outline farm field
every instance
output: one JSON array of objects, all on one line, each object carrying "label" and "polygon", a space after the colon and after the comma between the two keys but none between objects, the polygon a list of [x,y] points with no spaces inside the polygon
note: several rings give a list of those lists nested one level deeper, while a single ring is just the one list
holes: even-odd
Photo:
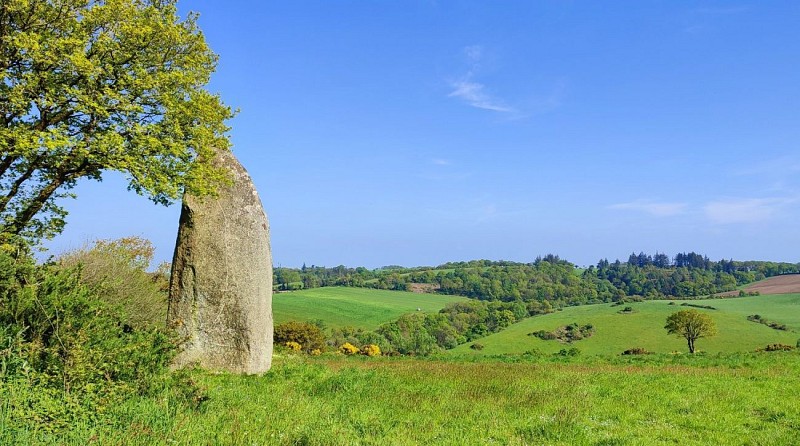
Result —
[{"label": "farm field", "polygon": [[742,289],[748,292],[758,292],[763,295],[775,294],[800,293],[800,274],[788,274],[769,278],[753,283],[749,284]]},{"label": "farm field", "polygon": [[403,314],[417,311],[430,312],[437,312],[448,303],[467,299],[463,297],[346,287],[326,287],[290,292],[276,293],[273,297],[273,312],[276,325],[288,321],[310,321],[321,319],[328,327],[339,327],[348,326],[370,330],[377,328],[381,324],[395,319]]},{"label": "farm field", "polygon": [[562,361],[551,358],[528,363],[438,361],[395,358],[276,356],[272,371],[261,377],[194,372],[193,379],[206,388],[207,398],[198,410],[175,405],[167,395],[130,400],[113,409],[113,425],[95,426],[79,423],[57,437],[27,430],[0,431],[0,441],[9,444],[107,444],[246,445],[259,444],[282,445],[462,445],[466,444],[541,445],[680,445],[733,444],[784,445],[800,443],[800,400],[792,397],[800,392],[800,354],[779,352],[718,357],[662,355],[648,358],[649,363],[637,363],[640,358],[593,364],[576,357]]},{"label": "farm field", "polygon": [[[650,301],[614,306],[604,304],[569,307],[554,313],[526,319],[499,332],[475,341],[483,345],[483,350],[477,351],[470,348],[471,343],[465,344],[447,352],[452,355],[474,355],[519,354],[532,349],[551,354],[565,348],[577,347],[584,354],[617,355],[627,349],[638,347],[657,353],[683,352],[687,350],[684,338],[668,335],[664,327],[666,319],[671,313],[683,309],[692,308],[710,315],[716,323],[719,332],[714,337],[698,339],[697,345],[700,350],[711,353],[745,351],[752,351],[772,343],[781,343],[794,346],[800,336],[800,294],[777,295],[737,298],[679,301]],[[589,338],[567,344],[554,340],[545,341],[527,334],[540,330],[550,331],[572,323],[592,324],[596,332]],[[748,321],[747,316],[757,314],[768,320],[787,325],[788,331],[776,330],[765,325]],[[682,303],[712,306],[717,310],[681,306]],[[635,311],[630,314],[618,313],[627,305]]]}]

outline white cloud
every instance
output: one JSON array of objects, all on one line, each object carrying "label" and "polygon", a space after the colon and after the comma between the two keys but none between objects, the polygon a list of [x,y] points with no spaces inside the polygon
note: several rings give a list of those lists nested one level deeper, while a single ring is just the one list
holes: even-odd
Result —
[{"label": "white cloud", "polygon": [[746,198],[742,199],[730,199],[708,202],[703,209],[707,218],[713,222],[719,224],[742,223],[748,223],[762,221],[771,219],[783,207],[796,201],[796,200],[788,198]]},{"label": "white cloud", "polygon": [[498,112],[513,112],[514,109],[504,104],[498,99],[491,96],[484,91],[485,87],[483,84],[469,80],[470,75],[467,78],[451,83],[453,90],[447,97],[455,97],[463,100],[473,107]]},{"label": "white cloud", "polygon": [[435,165],[442,166],[448,166],[452,164],[450,160],[438,158],[434,159],[430,161]]},{"label": "white cloud", "polygon": [[463,48],[463,52],[469,63],[469,69],[465,75],[456,81],[450,82],[452,90],[447,96],[461,99],[471,106],[481,109],[504,113],[515,112],[513,108],[507,105],[501,100],[486,92],[486,88],[484,84],[473,80],[476,72],[479,71],[479,66],[483,56],[484,50],[481,45],[471,45]]},{"label": "white cloud", "polygon": [[665,217],[679,215],[686,212],[687,204],[685,203],[673,202],[658,202],[640,199],[635,201],[624,203],[615,204],[608,207],[609,209],[620,210],[628,210],[644,212],[657,217]]}]

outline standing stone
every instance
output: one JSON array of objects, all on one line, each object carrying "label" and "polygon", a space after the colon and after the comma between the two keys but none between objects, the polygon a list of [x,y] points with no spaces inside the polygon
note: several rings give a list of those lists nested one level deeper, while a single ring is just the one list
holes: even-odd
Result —
[{"label": "standing stone", "polygon": [[232,183],[219,189],[219,196],[200,198],[184,195],[170,282],[169,296],[168,325],[176,329],[182,341],[182,349],[174,362],[175,367],[197,364],[206,369],[255,374],[267,372],[271,365],[273,337],[272,298],[272,265],[268,221],[255,188],[247,172],[229,151],[219,151],[213,163],[229,172]]}]

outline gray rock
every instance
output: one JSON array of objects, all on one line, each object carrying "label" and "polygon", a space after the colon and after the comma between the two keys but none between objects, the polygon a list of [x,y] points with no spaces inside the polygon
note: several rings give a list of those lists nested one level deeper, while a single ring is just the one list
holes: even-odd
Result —
[{"label": "gray rock", "polygon": [[182,350],[174,361],[174,366],[178,368],[194,364],[207,369],[252,374],[265,373],[271,366],[273,336],[272,299],[272,265],[268,221],[255,188],[247,172],[229,151],[220,151],[214,162],[230,172],[232,184],[221,188],[217,197],[198,198],[186,195],[183,202],[170,282],[168,324],[176,330],[182,339]]}]

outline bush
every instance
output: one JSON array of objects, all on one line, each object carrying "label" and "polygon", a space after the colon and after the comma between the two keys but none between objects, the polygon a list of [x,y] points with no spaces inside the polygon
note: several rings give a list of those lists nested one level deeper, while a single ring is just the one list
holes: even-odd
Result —
[{"label": "bush", "polygon": [[288,350],[295,352],[299,352],[302,348],[301,344],[298,343],[294,341],[289,341],[284,343]]},{"label": "bush", "polygon": [[379,346],[374,344],[369,344],[361,348],[361,353],[367,356],[373,357],[375,356],[379,356],[381,355],[381,351]]},{"label": "bush", "polygon": [[771,344],[767,345],[764,349],[759,349],[756,351],[764,351],[768,352],[779,351],[790,351],[795,349],[795,347],[790,345],[777,343],[775,344]]},{"label": "bush", "polygon": [[484,349],[484,345],[480,343],[474,343],[470,345],[470,347],[471,349],[479,351]]},{"label": "bush", "polygon": [[543,340],[553,340],[557,339],[557,335],[555,333],[546,331],[544,330],[541,330],[527,334],[530,336],[534,336],[539,338]]},{"label": "bush", "polygon": [[623,351],[622,355],[645,355],[650,354],[652,353],[643,348],[637,347]]},{"label": "bush", "polygon": [[346,355],[354,355],[359,353],[360,351],[357,347],[349,343],[345,343],[339,347],[339,351],[342,353]]},{"label": "bush", "polygon": [[155,250],[150,241],[137,237],[127,237],[116,240],[96,240],[92,246],[88,246],[62,254],[56,261],[64,268],[80,268],[80,282],[91,290],[93,294],[110,305],[121,309],[128,324],[142,328],[160,328],[165,326],[167,309],[167,294],[169,275],[169,265],[161,265],[156,273],[147,273]]},{"label": "bush", "polygon": [[325,345],[325,336],[317,325],[311,323],[291,321],[274,326],[274,343],[284,345],[289,342],[294,342],[300,345],[303,351],[309,353],[314,350],[324,351]]},{"label": "bush", "polygon": [[566,349],[561,349],[558,353],[554,354],[558,356],[568,357],[572,357],[580,355],[581,352],[579,348],[573,347],[574,348]]},{"label": "bush", "polygon": [[[168,373],[168,366],[176,350],[175,340],[164,331],[131,326],[121,312],[97,296],[94,290],[81,283],[80,268],[67,268],[57,265],[36,265],[29,256],[22,255],[15,257],[0,251],[0,371],[0,390],[9,419],[23,430],[44,430],[55,432],[68,425],[99,422],[107,410],[119,402],[134,395],[147,395],[156,392],[163,383],[172,379]],[[196,386],[188,384],[177,390],[188,394],[198,394]]]}]

